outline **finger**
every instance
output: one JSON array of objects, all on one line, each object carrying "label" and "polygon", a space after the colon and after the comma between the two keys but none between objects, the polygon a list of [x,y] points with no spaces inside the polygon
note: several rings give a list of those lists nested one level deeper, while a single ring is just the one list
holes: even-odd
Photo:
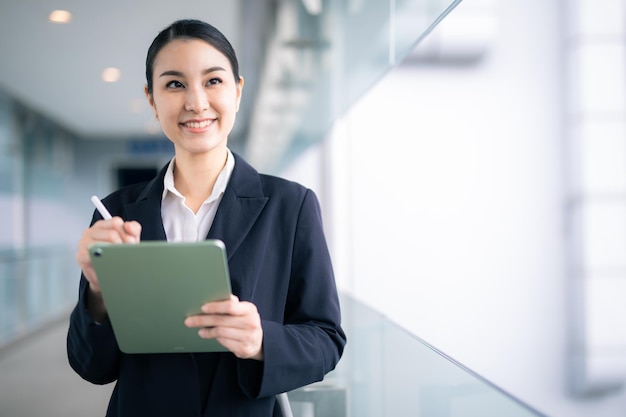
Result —
[{"label": "finger", "polygon": [[219,327],[206,327],[198,329],[198,334],[201,338],[210,339],[215,339],[220,340],[229,345],[234,346],[237,344],[242,343],[246,340],[246,335],[239,330],[235,330],[231,328]]},{"label": "finger", "polygon": [[95,242],[118,243],[123,243],[126,233],[123,227],[124,222],[121,218],[117,217],[107,220],[99,220],[83,234],[83,240],[87,242],[87,246]]},{"label": "finger", "polygon": [[242,301],[241,303],[237,296],[231,294],[229,300],[216,301],[204,304],[201,308],[201,311],[205,314],[226,314],[237,315],[241,314]]},{"label": "finger", "polygon": [[94,292],[98,293],[100,292],[100,288],[98,279],[87,250],[79,249],[76,256],[77,262],[90,286]]},{"label": "finger", "polygon": [[[115,217],[109,220],[100,220],[96,222],[89,228],[84,231],[79,242],[76,257],[77,262],[90,285],[93,290],[99,292],[99,283],[89,255],[89,246],[96,242],[121,243],[128,239],[128,234],[125,230],[124,225],[124,221],[119,217]],[[131,231],[140,230],[138,224],[130,226]]]},{"label": "finger", "polygon": [[246,330],[252,330],[261,328],[261,320],[256,308],[248,308],[245,314],[201,314],[187,317],[184,322],[187,327],[194,327],[198,328],[205,327],[227,327]]},{"label": "finger", "polygon": [[191,316],[186,318],[184,323],[187,327],[194,328],[200,328],[221,327],[244,328],[249,327],[242,322],[241,316],[236,316],[217,314],[213,314],[207,315],[203,314],[201,315]]},{"label": "finger", "polygon": [[100,242],[115,243],[135,243],[139,242],[141,230],[141,226],[138,222],[134,221],[125,222],[121,217],[117,216],[107,220],[99,220],[88,230],[89,232],[90,244],[96,241]]},{"label": "finger", "polygon": [[124,238],[126,243],[137,243],[140,241],[140,237],[142,228],[141,224],[136,221],[128,221],[123,223],[123,229],[125,233],[125,237]]},{"label": "finger", "polygon": [[89,284],[89,285],[95,293],[100,293],[101,291],[98,279],[94,269],[92,266],[87,267],[83,268],[83,273]]},{"label": "finger", "polygon": [[228,340],[241,343],[257,343],[260,339],[260,335],[262,335],[262,329],[242,329],[231,327],[217,326],[215,327],[205,327],[199,328],[198,332],[201,337]]},{"label": "finger", "polygon": [[187,317],[184,322],[187,327],[192,328],[208,328],[218,326],[232,326],[236,323],[232,320],[232,316],[224,315],[206,315],[203,314]]},{"label": "finger", "polygon": [[220,327],[215,327],[211,328],[203,328],[198,331],[199,336],[206,339],[214,339],[216,340],[239,358],[251,358],[262,359],[262,349],[263,333],[261,329],[253,332],[249,331],[243,331],[236,329]]}]

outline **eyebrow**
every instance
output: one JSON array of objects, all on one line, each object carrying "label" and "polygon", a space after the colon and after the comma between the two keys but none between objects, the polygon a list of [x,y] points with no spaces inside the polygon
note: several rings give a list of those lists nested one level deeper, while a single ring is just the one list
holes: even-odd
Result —
[{"label": "eyebrow", "polygon": [[[174,76],[181,77],[185,75],[182,72],[173,70],[169,70],[162,73],[161,73],[159,77],[170,76]],[[222,67],[218,66],[214,66],[204,70],[202,73],[204,75],[214,72],[219,71],[227,71]]]}]

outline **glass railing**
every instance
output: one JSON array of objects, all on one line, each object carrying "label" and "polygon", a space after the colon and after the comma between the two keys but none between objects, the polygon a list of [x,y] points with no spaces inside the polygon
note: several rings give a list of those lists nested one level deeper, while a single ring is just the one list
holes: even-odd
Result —
[{"label": "glass railing", "polygon": [[349,296],[342,295],[343,323],[348,339],[348,343],[343,357],[335,371],[331,372],[323,382],[302,388],[288,394],[294,417],[391,417],[402,416],[425,417],[534,417],[545,415],[527,405],[392,322],[384,316]]},{"label": "glass railing", "polygon": [[31,332],[40,326],[66,313],[75,302],[77,294],[79,271],[74,258],[74,251],[64,247],[45,247],[20,250],[8,249],[0,250],[0,348],[5,345]]}]

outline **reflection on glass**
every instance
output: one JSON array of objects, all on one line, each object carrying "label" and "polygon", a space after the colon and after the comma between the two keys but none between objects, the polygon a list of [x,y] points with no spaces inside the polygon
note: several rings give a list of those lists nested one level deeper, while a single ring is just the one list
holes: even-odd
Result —
[{"label": "reflection on glass", "polygon": [[264,171],[277,171],[291,161],[296,154],[323,139],[336,119],[353,104],[390,69],[404,58],[424,36],[462,0],[341,0],[323,2],[322,13],[311,15],[301,1],[282,0],[278,2],[276,28],[268,47],[268,53],[251,124],[246,152],[249,159]]},{"label": "reflection on glass", "polygon": [[[337,368],[321,383],[288,394],[294,409],[294,416],[327,416],[373,417],[390,416],[444,417],[537,417],[542,415],[482,378],[465,368],[416,337],[408,333],[378,313],[345,294],[341,300],[348,343],[342,359]],[[325,414],[321,408],[332,404],[332,414]]]},{"label": "reflection on glass", "polygon": [[77,282],[76,278],[79,274],[78,268],[75,264],[73,251],[67,248],[59,247],[43,247],[24,250],[16,250],[10,249],[0,250],[0,347],[9,343],[33,330],[46,321],[67,313],[68,308],[74,303],[77,291]]}]

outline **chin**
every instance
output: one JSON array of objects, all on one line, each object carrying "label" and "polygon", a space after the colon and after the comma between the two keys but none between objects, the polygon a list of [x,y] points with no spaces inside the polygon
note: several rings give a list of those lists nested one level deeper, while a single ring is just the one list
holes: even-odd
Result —
[{"label": "chin", "polygon": [[187,146],[180,147],[183,150],[191,154],[207,154],[212,152],[226,149],[226,143],[221,141],[218,143],[187,144]]}]

